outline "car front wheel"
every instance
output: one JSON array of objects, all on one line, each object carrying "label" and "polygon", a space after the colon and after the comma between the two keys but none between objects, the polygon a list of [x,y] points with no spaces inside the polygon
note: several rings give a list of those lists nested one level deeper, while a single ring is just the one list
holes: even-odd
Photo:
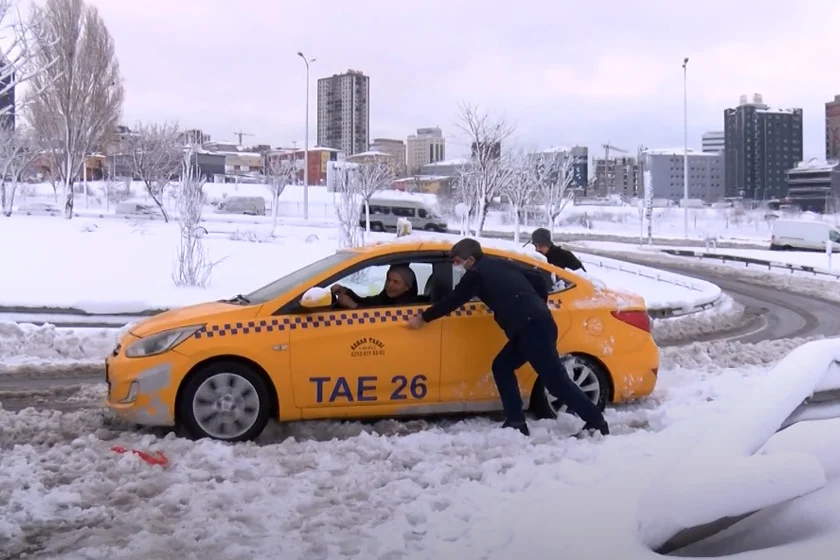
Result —
[{"label": "car front wheel", "polygon": [[269,389],[261,376],[245,365],[233,362],[221,362],[208,365],[189,378],[184,388],[178,404],[178,418],[191,436],[197,439],[208,438],[224,441],[233,442],[253,440],[263,431],[267,424],[271,409]]},{"label": "car front wheel", "polygon": [[[610,385],[607,373],[602,366],[590,357],[571,354],[562,357],[567,373],[574,383],[582,390],[589,400],[598,406],[599,410],[603,411],[610,397]],[[543,385],[542,380],[538,377],[532,390],[529,408],[538,419],[555,419],[561,414],[570,413],[567,406],[548,392]]]}]

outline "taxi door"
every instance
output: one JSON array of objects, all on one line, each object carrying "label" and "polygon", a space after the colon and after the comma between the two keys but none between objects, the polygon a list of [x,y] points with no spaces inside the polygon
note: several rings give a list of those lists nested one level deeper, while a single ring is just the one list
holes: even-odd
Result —
[{"label": "taxi door", "polygon": [[[475,299],[439,321],[442,325],[441,370],[441,402],[460,402],[475,405],[466,408],[479,411],[500,409],[499,397],[491,369],[492,362],[508,340],[505,334],[495,321],[492,312],[479,300]],[[561,294],[550,295],[554,318],[558,328],[558,338],[562,337],[571,325],[569,313],[557,305]],[[528,363],[516,372],[522,395],[530,394],[537,375]],[[452,279],[454,286],[461,279],[457,277]]]},{"label": "taxi door", "polygon": [[429,305],[418,305],[307,313],[290,316],[290,349],[291,369],[295,405],[301,409],[303,418],[343,417],[399,414],[409,409],[438,403],[440,399],[441,323],[434,322],[414,331],[406,327],[406,319]]}]

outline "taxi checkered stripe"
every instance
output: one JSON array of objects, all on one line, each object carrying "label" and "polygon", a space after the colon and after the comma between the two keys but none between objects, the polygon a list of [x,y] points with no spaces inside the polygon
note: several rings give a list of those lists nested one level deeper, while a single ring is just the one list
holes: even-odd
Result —
[{"label": "taxi checkered stripe", "polygon": [[[211,325],[205,327],[196,332],[193,336],[198,339],[234,336],[299,329],[303,329],[338,326],[347,326],[394,322],[404,319],[408,319],[417,312],[413,309],[395,309],[391,310],[349,312],[301,316],[288,316],[269,319]],[[488,308],[483,303],[470,303],[455,310],[452,315],[457,317],[483,315],[489,312]],[[549,300],[549,307],[559,308],[559,301]]]}]

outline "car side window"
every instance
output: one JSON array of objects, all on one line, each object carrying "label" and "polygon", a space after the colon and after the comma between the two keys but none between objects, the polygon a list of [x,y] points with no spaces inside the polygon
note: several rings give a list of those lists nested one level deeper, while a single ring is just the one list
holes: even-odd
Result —
[{"label": "car side window", "polygon": [[[328,289],[337,284],[350,289],[360,297],[367,297],[374,296],[382,292],[386,283],[387,273],[392,264],[369,266],[354,272],[337,280],[326,287]],[[417,284],[417,293],[420,301],[427,301],[429,287],[429,280],[433,272],[433,265],[429,262],[412,262],[408,265],[414,273]]]},{"label": "car side window", "polygon": [[[535,270],[545,277],[547,285],[550,286],[549,293],[554,294],[563,292],[571,288],[573,284],[567,280],[553,273],[513,260],[510,261],[525,270]],[[453,267],[453,273],[452,284],[453,288],[458,284],[464,274]],[[475,301],[477,298],[473,298]]]},{"label": "car side window", "polygon": [[830,230],[829,233],[829,238],[831,242],[840,243],[840,233],[834,230]]},{"label": "car side window", "polygon": [[393,215],[399,217],[415,217],[415,208],[397,207],[393,207],[392,210]]}]

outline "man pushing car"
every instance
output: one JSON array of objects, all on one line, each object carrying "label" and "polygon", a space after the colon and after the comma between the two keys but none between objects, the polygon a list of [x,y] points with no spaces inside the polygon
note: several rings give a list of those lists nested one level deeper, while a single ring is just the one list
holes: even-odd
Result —
[{"label": "man pushing car", "polygon": [[408,323],[409,328],[418,329],[425,324],[447,315],[476,296],[493,311],[495,321],[506,334],[508,341],[495,358],[492,365],[492,372],[501,400],[506,420],[502,426],[517,429],[526,436],[530,434],[525,418],[522,399],[514,372],[527,362],[532,366],[549,392],[585,421],[584,432],[598,431],[605,436],[609,433],[608,423],[599,409],[568,376],[557,349],[558,328],[547,305],[548,285],[538,272],[526,270],[504,259],[483,254],[481,244],[473,239],[462,239],[453,246],[450,253],[454,267],[464,269],[463,276],[455,288],[440,301],[410,319]]}]

